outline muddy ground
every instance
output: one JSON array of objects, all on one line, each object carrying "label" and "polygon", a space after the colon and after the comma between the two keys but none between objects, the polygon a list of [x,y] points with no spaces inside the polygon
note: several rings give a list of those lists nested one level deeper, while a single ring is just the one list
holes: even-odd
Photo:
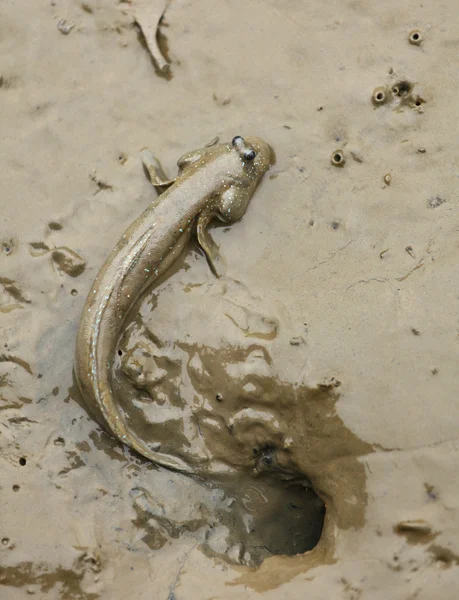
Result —
[{"label": "muddy ground", "polygon": [[[2,212],[0,227],[0,449],[0,579],[2,597],[98,600],[129,597],[173,600],[282,598],[407,599],[455,598],[459,582],[458,383],[459,334],[458,237],[458,12],[454,0],[432,3],[385,1],[171,0],[161,25],[161,46],[170,60],[170,77],[160,76],[133,21],[134,2],[111,0],[6,1],[0,7],[0,92]],[[242,222],[213,232],[229,266],[225,283],[215,281],[201,252],[192,245],[172,276],[143,298],[123,339],[128,352],[152,330],[187,362],[196,348],[211,380],[175,381],[183,393],[180,419],[187,420],[194,389],[213,394],[216,379],[234,387],[246,369],[261,369],[259,396],[269,400],[273,437],[289,438],[288,457],[318,496],[300,497],[310,509],[295,521],[284,506],[297,502],[276,479],[245,479],[254,432],[231,441],[205,430],[201,443],[189,445],[188,460],[209,466],[208,478],[197,480],[153,466],[104,433],[87,412],[71,378],[76,332],[84,300],[103,262],[124,231],[155,196],[138,156],[148,146],[172,174],[177,157],[218,137],[224,142],[239,134],[260,136],[273,146],[277,160],[258,189]],[[232,505],[252,512],[264,537],[247,559],[244,514]],[[221,462],[240,468],[245,476],[225,487],[214,472]],[[212,403],[213,414],[230,427],[241,406]],[[144,432],[143,416],[128,392],[124,401],[137,409],[134,425]],[[288,527],[305,534],[299,545],[291,544]],[[167,3],[151,0],[152,14],[159,16]],[[69,269],[61,247],[78,254]],[[320,534],[325,506],[324,529],[316,549],[303,552]],[[256,350],[241,339],[257,332]],[[222,364],[232,365],[229,379],[222,379]],[[250,408],[250,389],[242,405]],[[251,426],[261,416],[250,413]],[[118,390],[127,389],[120,376]]]}]

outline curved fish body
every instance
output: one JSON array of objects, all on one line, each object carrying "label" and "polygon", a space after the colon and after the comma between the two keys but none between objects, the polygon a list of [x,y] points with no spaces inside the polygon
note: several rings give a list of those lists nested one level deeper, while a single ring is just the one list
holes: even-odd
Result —
[{"label": "curved fish body", "polygon": [[231,143],[209,147],[186,154],[178,161],[179,175],[176,180],[165,180],[159,163],[151,158],[144,163],[154,185],[167,190],[132,223],[109,256],[95,280],[85,303],[78,331],[74,372],[82,395],[90,411],[107,431],[145,457],[163,466],[185,472],[191,472],[190,467],[179,458],[152,449],[129,429],[114,398],[111,382],[111,372],[118,341],[126,317],[134,303],[145,289],[166,272],[179,256],[194,233],[217,277],[222,271],[222,263],[216,246],[207,232],[207,227],[214,218],[229,223],[240,220],[258,184],[272,162],[272,149],[258,137],[244,138],[236,136]]}]

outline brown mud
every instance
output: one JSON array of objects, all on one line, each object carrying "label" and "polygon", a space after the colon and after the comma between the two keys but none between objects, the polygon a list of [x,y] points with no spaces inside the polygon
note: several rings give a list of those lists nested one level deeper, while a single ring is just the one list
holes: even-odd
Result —
[{"label": "brown mud", "polygon": [[[314,598],[425,600],[456,597],[459,578],[458,396],[459,320],[457,269],[458,88],[456,3],[334,1],[312,2],[177,0],[169,3],[158,36],[161,52],[167,35],[167,60],[174,78],[159,77],[137,35],[129,3],[104,0],[16,1],[0,7],[0,66],[2,213],[0,228],[0,504],[0,596],[12,599],[110,600],[129,597],[174,600]],[[153,444],[160,444],[192,464],[198,476],[189,477],[153,466],[102,431],[78,399],[72,377],[76,330],[85,298],[100,267],[126,228],[155,197],[141,167],[140,152],[148,146],[170,171],[179,156],[216,138],[228,140],[235,135],[258,135],[274,147],[278,161],[259,187],[241,223],[212,232],[229,267],[226,280],[215,280],[204,257],[192,246],[172,274],[139,301],[121,338],[114,375],[117,398],[131,426]],[[162,15],[166,2],[152,0],[153,15]]]}]

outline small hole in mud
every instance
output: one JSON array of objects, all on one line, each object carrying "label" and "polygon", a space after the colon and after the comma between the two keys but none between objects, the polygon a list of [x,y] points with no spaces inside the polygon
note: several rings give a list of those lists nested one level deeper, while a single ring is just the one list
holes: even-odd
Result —
[{"label": "small hole in mud", "polygon": [[340,167],[344,166],[345,160],[344,156],[341,150],[336,150],[338,151],[333,152],[331,156],[331,161],[334,166],[336,166]]},{"label": "small hole in mud", "polygon": [[6,546],[8,545],[10,540],[8,539],[10,538],[5,537],[3,538],[2,539],[2,543],[5,547]]},{"label": "small hole in mud", "polygon": [[373,90],[372,97],[372,101],[375,106],[380,106],[384,104],[389,100],[389,96],[387,88],[384,86],[378,86]]},{"label": "small hole in mud", "polygon": [[412,90],[413,88],[413,84],[407,80],[403,80],[398,82],[393,86],[392,90],[395,95],[402,96],[409,94]]},{"label": "small hole in mud", "polygon": [[49,229],[53,231],[58,231],[62,229],[63,227],[60,223],[56,221],[51,221],[53,222],[49,222],[48,225]]},{"label": "small hole in mud", "polygon": [[20,490],[20,486],[15,484],[12,488],[14,492],[18,492]]},{"label": "small hole in mud", "polygon": [[216,399],[218,402],[222,402],[223,400],[223,395],[221,393],[217,393],[216,395]]},{"label": "small hole in mud", "polygon": [[118,350],[118,355],[120,356],[124,355],[123,354],[122,350]]},{"label": "small hole in mud", "polygon": [[332,225],[332,229],[337,230],[339,227],[339,222],[335,221],[333,223],[332,221],[331,227]]},{"label": "small hole in mud", "polygon": [[411,32],[409,36],[409,43],[413,44],[414,45],[418,45],[420,44],[422,40],[422,36],[420,32],[417,30],[415,30]]},{"label": "small hole in mud", "polygon": [[72,289],[71,291],[71,295],[74,296],[78,295],[78,291],[76,289]]},{"label": "small hole in mud", "polygon": [[19,464],[22,466],[25,466],[27,461],[25,457],[21,457],[19,460]]}]

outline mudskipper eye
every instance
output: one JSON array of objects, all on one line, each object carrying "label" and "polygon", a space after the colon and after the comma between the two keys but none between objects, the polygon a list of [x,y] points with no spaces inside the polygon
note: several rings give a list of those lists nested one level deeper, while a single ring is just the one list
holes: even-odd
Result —
[{"label": "mudskipper eye", "polygon": [[256,156],[256,155],[255,151],[251,150],[246,152],[245,151],[244,156],[245,160],[252,161]]},{"label": "mudskipper eye", "polygon": [[234,146],[242,142],[243,142],[243,138],[240,136],[235,136],[232,140],[232,145]]}]

